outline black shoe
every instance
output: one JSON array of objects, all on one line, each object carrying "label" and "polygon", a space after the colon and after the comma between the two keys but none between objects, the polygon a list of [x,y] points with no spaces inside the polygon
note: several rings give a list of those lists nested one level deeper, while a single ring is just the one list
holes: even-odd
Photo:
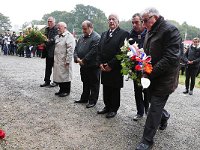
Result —
[{"label": "black shoe", "polygon": [[112,118],[116,116],[117,112],[109,112],[106,116],[106,118]]},{"label": "black shoe", "polygon": [[95,106],[96,104],[93,103],[93,104],[88,103],[86,106],[86,108],[90,108]]},{"label": "black shoe", "polygon": [[61,97],[65,97],[69,95],[71,93],[61,93],[57,96]]},{"label": "black shoe", "polygon": [[142,115],[136,114],[133,118],[134,121],[137,121],[142,119],[144,117]]},{"label": "black shoe", "polygon": [[89,101],[83,100],[77,100],[79,101],[74,101],[74,103],[87,103]]},{"label": "black shoe", "polygon": [[168,124],[168,122],[167,122],[170,117],[170,115],[167,119],[163,120],[162,119],[159,127],[160,130],[165,130]]},{"label": "black shoe", "polygon": [[109,112],[109,110],[105,108],[104,108],[101,110],[97,111],[97,114],[105,114]]},{"label": "black shoe", "polygon": [[189,92],[186,88],[185,91],[182,93],[187,94]]},{"label": "black shoe", "polygon": [[193,91],[191,89],[189,92],[189,95],[193,95]]},{"label": "black shoe", "polygon": [[63,92],[58,91],[60,92],[56,92],[55,95],[59,95]]},{"label": "black shoe", "polygon": [[58,86],[58,84],[54,82],[50,84],[50,87],[54,87]]},{"label": "black shoe", "polygon": [[50,85],[50,83],[49,82],[45,82],[45,83],[40,85],[40,87],[45,87]]},{"label": "black shoe", "polygon": [[138,144],[135,150],[151,150],[153,146],[153,142],[152,144],[145,144],[141,142],[141,143]]}]

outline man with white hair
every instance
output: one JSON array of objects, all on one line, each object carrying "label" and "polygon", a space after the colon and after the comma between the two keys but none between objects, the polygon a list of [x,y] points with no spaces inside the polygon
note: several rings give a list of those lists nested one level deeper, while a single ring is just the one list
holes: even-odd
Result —
[{"label": "man with white hair", "polygon": [[55,19],[53,17],[49,17],[47,21],[48,21],[48,26],[45,30],[45,35],[46,35],[48,39],[46,43],[45,42],[46,48],[43,52],[42,54],[42,58],[46,58],[46,64],[45,73],[45,77],[44,79],[45,83],[41,84],[40,87],[44,87],[48,86],[53,87],[57,85],[54,83],[53,83],[50,85],[51,80],[50,79],[51,73],[52,75],[52,70],[54,62],[54,57],[55,41],[55,37],[58,33],[57,28],[55,24]]},{"label": "man with white hair", "polygon": [[103,33],[102,34],[99,45],[98,52],[98,57],[97,57],[100,68],[102,72],[101,75],[101,82],[103,85],[103,98],[105,106],[103,109],[97,112],[99,114],[106,114],[107,112],[106,118],[111,118],[115,116],[120,106],[120,91],[123,86],[123,77],[121,73],[121,65],[120,61],[116,59],[116,55],[121,51],[120,49],[123,45],[124,44],[124,40],[129,37],[129,33],[119,27],[119,19],[117,15],[116,14],[113,14],[109,15],[108,20],[109,30]]},{"label": "man with white hair", "polygon": [[53,77],[53,81],[59,84],[60,90],[54,95],[58,95],[60,97],[64,97],[69,95],[70,93],[71,88],[72,72],[72,62],[73,54],[75,46],[75,40],[72,34],[67,30],[67,27],[66,23],[62,22],[59,22],[57,26],[58,28],[58,34],[60,34],[55,37],[55,43],[54,60]]},{"label": "man with white hair", "polygon": [[150,75],[146,76],[150,79],[151,83],[150,87],[149,87],[151,95],[150,102],[151,104],[148,113],[143,134],[142,141],[137,145],[136,150],[150,150],[153,146],[153,139],[156,133],[157,129],[164,130],[167,126],[167,120],[169,119],[170,115],[164,108],[170,94],[176,89],[178,85],[179,67],[181,52],[180,53],[181,39],[180,34],[177,28],[166,21],[164,19],[155,8],[149,8],[141,13],[143,25],[148,30],[144,43],[144,49],[147,55],[150,55],[152,58],[152,62],[153,70]]}]

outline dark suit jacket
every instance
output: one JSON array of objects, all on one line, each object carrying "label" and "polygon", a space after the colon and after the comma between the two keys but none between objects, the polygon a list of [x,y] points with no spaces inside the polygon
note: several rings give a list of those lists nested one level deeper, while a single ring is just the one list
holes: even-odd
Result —
[{"label": "dark suit jacket", "polygon": [[163,17],[160,17],[152,27],[152,28],[146,35],[144,45],[144,49],[146,53],[152,57],[152,61],[153,70],[149,77],[151,81],[150,90],[151,90],[151,94],[157,96],[162,96],[171,94],[176,88],[178,86],[179,66],[181,54],[181,42],[182,42],[179,31],[178,30],[175,26],[170,24],[166,21],[165,21]]},{"label": "dark suit jacket", "polygon": [[97,55],[97,51],[100,38],[100,35],[94,31],[93,31],[90,36],[86,37],[82,36],[80,37],[74,51],[74,61],[77,62],[77,58],[79,58],[83,60],[84,64],[82,67],[97,67],[97,58],[96,60]]},{"label": "dark suit jacket", "polygon": [[120,61],[116,59],[116,55],[121,51],[120,49],[123,45],[124,44],[124,40],[129,37],[129,33],[122,29],[118,28],[112,33],[112,37],[109,36],[109,30],[103,33],[102,34],[99,45],[98,50],[98,55],[97,60],[98,58],[98,63],[101,64],[108,63],[108,65],[113,69],[109,72],[102,72],[101,77],[101,83],[105,85],[117,88],[119,88],[123,87],[123,77],[121,73],[121,66]]},{"label": "dark suit jacket", "polygon": [[58,33],[57,27],[55,25],[51,30],[48,26],[45,30],[45,34],[47,37],[49,41],[45,43],[46,45],[46,54],[47,52],[46,57],[53,58],[54,56],[55,42],[55,37]]}]

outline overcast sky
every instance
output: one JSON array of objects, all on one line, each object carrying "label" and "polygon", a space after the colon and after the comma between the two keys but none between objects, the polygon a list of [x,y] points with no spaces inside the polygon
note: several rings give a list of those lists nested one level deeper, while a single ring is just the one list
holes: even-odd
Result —
[{"label": "overcast sky", "polygon": [[111,13],[117,13],[121,20],[126,20],[130,19],[133,14],[137,12],[141,12],[143,10],[148,7],[154,7],[158,9],[161,15],[168,19],[175,20],[180,23],[182,23],[185,21],[189,24],[200,28],[200,22],[199,9],[200,4],[199,0],[190,0],[186,2],[186,0],[136,0],[80,0],[0,0],[1,7],[0,12],[9,17],[11,21],[12,25],[19,24],[17,25],[22,25],[24,22],[34,20],[41,20],[43,15],[47,13],[50,13],[56,10],[65,11],[69,12],[74,9],[75,5],[78,4],[90,5],[100,9],[108,16]]}]

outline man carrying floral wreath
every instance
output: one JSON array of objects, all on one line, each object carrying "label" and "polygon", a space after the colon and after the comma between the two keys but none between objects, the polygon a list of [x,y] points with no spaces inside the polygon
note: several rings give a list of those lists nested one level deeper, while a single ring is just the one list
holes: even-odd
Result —
[{"label": "man carrying floral wreath", "polygon": [[150,87],[151,98],[150,102],[151,104],[148,113],[143,134],[142,141],[137,145],[136,150],[150,150],[153,146],[153,139],[156,133],[157,129],[164,130],[167,126],[167,120],[169,119],[170,115],[164,108],[170,94],[174,92],[178,85],[179,67],[181,53],[180,51],[181,39],[180,34],[177,28],[166,21],[164,19],[159,13],[157,9],[153,8],[147,8],[141,13],[143,25],[148,30],[144,43],[144,49],[147,55],[151,55],[151,61],[153,68],[152,72],[146,76],[150,79],[151,83]]}]

